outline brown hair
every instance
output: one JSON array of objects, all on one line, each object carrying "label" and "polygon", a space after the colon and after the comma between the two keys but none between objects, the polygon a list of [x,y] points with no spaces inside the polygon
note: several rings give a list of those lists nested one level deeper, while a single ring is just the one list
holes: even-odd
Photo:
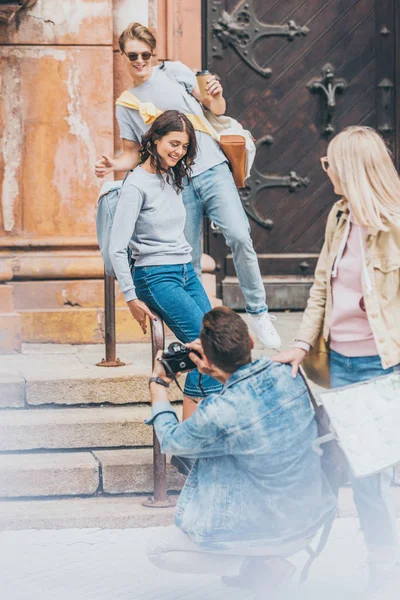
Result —
[{"label": "brown hair", "polygon": [[148,28],[139,23],[135,22],[129,24],[127,28],[122,32],[119,38],[119,46],[121,51],[124,52],[125,46],[126,41],[130,39],[136,39],[146,44],[150,47],[152,52],[154,52],[156,45],[156,40],[154,36]]},{"label": "brown hair", "polygon": [[[151,166],[155,169],[157,174],[162,178],[162,173],[167,173],[167,182],[169,177],[169,171],[173,172],[173,179],[172,184],[177,192],[182,192],[185,178],[189,178],[191,174],[191,168],[194,162],[197,150],[197,144],[195,132],[193,126],[186,115],[175,110],[167,110],[157,117],[147,132],[142,137],[141,145],[139,150],[140,158],[140,162],[143,163],[150,157]],[[187,132],[189,139],[189,145],[186,153],[177,163],[177,164],[166,171],[161,158],[157,150],[156,141],[159,140],[170,132]]]},{"label": "brown hair", "polygon": [[200,338],[205,355],[208,360],[216,366],[228,373],[232,373],[241,367],[251,362],[251,342],[247,325],[241,317],[229,308],[225,307],[217,307],[206,313],[203,319],[202,327]]}]

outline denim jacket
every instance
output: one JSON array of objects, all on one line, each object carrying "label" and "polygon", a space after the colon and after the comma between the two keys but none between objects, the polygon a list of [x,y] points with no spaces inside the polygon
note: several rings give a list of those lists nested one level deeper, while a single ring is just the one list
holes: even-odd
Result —
[{"label": "denim jacket", "polygon": [[213,394],[202,400],[194,414],[181,424],[169,402],[156,403],[149,424],[153,424],[163,452],[197,459],[182,491],[176,509],[175,522],[193,541],[205,549],[212,550],[284,544],[311,536],[335,514],[335,499],[321,469],[319,456],[312,449],[313,440],[317,437],[317,427],[304,383],[300,376],[293,379],[290,366],[276,363],[264,357],[237,370],[229,379],[219,394]]}]

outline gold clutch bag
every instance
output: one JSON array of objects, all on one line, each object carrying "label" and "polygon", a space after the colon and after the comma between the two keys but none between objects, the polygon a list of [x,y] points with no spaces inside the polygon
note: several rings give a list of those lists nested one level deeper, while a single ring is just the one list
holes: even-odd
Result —
[{"label": "gold clutch bag", "polygon": [[331,388],[330,378],[329,347],[321,332],[321,333],[316,343],[302,361],[301,365],[308,379],[309,379],[317,385],[326,388]]}]

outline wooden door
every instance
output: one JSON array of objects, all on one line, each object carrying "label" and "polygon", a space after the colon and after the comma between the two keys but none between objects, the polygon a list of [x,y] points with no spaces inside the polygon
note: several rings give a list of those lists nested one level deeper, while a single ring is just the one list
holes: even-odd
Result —
[{"label": "wooden door", "polygon": [[[336,198],[329,181],[319,163],[333,134],[350,125],[363,124],[378,128],[395,152],[399,121],[395,111],[396,59],[396,18],[399,39],[400,8],[394,0],[227,0],[203,1],[203,66],[220,75],[228,105],[228,114],[241,121],[257,140],[257,158],[246,188],[241,191],[242,203],[250,219],[252,234],[267,292],[268,305],[273,309],[304,308],[318,255],[322,245],[327,214]],[[232,258],[220,232],[209,227],[206,233],[206,251],[215,258],[220,292],[225,304],[243,309],[244,301],[237,280]]]}]

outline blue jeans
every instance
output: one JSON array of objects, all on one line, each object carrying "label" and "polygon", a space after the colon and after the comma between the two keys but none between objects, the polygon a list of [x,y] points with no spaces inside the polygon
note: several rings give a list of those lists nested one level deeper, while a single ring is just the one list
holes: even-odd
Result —
[{"label": "blue jeans", "polygon": [[[368,550],[373,558],[376,547],[394,548],[392,552],[396,553],[397,543],[395,511],[389,487],[393,477],[393,467],[373,475],[361,478],[356,478],[351,475],[351,481],[354,494],[354,500],[357,507],[360,523]],[[394,368],[382,369],[380,356],[354,357],[346,357],[332,350],[330,356],[331,384],[333,388],[352,384],[392,373]]]},{"label": "blue jeans", "polygon": [[[191,264],[187,264],[141,267],[134,267],[134,283],[138,298],[159,314],[167,325],[181,342],[186,343],[193,341],[199,337],[204,314],[212,309],[205,291]],[[188,373],[184,388],[184,394],[192,398],[202,398],[203,394],[199,385],[200,374],[197,369]],[[220,392],[222,385],[214,379],[209,376],[204,375],[200,381],[206,395]]]},{"label": "blue jeans", "polygon": [[220,228],[232,253],[234,263],[240,285],[246,301],[246,309],[249,313],[258,314],[267,310],[265,290],[262,280],[257,257],[250,235],[250,226],[241,202],[239,194],[233,180],[228,164],[224,162],[192,178],[189,184],[183,189],[183,199],[186,210],[185,236],[192,248],[192,262],[197,275],[201,278],[202,232],[203,216],[205,215]]}]

